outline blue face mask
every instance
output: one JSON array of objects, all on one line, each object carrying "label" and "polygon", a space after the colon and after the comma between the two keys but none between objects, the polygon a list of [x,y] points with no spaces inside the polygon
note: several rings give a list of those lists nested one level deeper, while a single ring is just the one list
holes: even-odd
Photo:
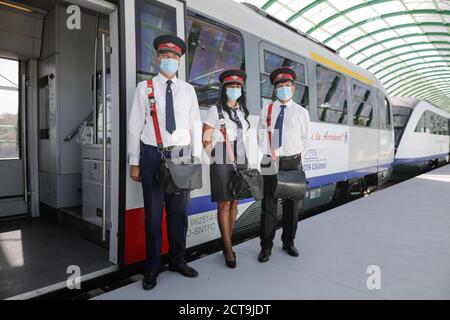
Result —
[{"label": "blue face mask", "polygon": [[167,59],[162,59],[160,63],[160,69],[166,74],[170,76],[171,75],[175,74],[177,71],[179,66],[179,62],[178,61],[174,59],[169,58]]},{"label": "blue face mask", "polygon": [[233,100],[237,100],[241,95],[241,88],[235,88],[230,87],[226,88],[226,94],[228,98],[228,99]]},{"label": "blue face mask", "polygon": [[280,100],[289,100],[292,98],[293,94],[291,87],[286,87],[285,86],[278,88],[276,91],[277,98]]}]

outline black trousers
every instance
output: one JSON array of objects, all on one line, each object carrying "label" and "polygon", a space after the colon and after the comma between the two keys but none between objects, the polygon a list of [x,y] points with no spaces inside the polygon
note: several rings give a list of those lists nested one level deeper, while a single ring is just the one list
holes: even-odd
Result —
[{"label": "black trousers", "polygon": [[[186,247],[187,217],[188,192],[184,191],[174,194],[167,194],[160,190],[157,185],[155,176],[161,162],[161,155],[155,147],[141,144],[141,155],[140,162],[145,214],[146,242],[146,267],[147,271],[157,271],[160,267],[160,260],[162,241],[162,223],[163,207],[165,204],[169,247],[169,264],[176,266],[184,263],[185,247]],[[169,153],[165,153],[166,157],[170,156]]]},{"label": "black trousers", "polygon": [[[273,241],[275,236],[277,224],[277,207],[278,199],[273,197],[273,193],[276,181],[276,175],[263,175],[264,183],[264,198],[262,201],[261,226],[260,233],[261,248],[264,249],[271,250],[273,246]],[[287,199],[283,199],[282,208],[282,224],[283,230],[281,238],[284,244],[293,244],[297,229],[299,209],[303,207],[303,201]],[[279,165],[280,170],[290,170],[298,168],[301,163],[301,158],[286,160],[280,160]],[[260,166],[264,167],[263,162]]]}]

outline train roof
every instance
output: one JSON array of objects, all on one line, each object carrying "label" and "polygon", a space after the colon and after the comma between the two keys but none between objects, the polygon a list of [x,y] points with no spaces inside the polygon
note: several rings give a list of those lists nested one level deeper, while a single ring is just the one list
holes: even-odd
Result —
[{"label": "train roof", "polygon": [[186,0],[187,6],[191,9],[217,19],[239,30],[247,32],[287,50],[309,59],[315,60],[319,59],[328,62],[328,66],[340,67],[346,70],[348,74],[359,80],[363,79],[365,83],[378,88],[385,92],[383,85],[372,73],[361,67],[345,59],[326,46],[298,31],[297,32],[291,27],[286,26],[275,18],[271,17],[270,18],[255,9],[232,0],[210,1],[212,0]]},{"label": "train roof", "polygon": [[412,108],[412,109],[416,107],[419,102],[421,101],[423,101],[413,97],[390,97],[391,103],[396,106],[400,106]]},{"label": "train roof", "polygon": [[423,100],[412,97],[390,97],[390,99],[391,103],[395,106],[399,106],[406,107],[413,109],[417,107],[420,103],[425,103],[425,107],[426,109],[434,112],[443,116],[447,118],[450,118],[450,113],[447,112],[447,111],[437,107],[430,102],[426,100]]}]

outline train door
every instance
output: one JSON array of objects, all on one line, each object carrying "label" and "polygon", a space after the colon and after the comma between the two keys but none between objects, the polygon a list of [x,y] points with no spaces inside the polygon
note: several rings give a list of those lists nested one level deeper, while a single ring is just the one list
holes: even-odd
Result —
[{"label": "train door", "polygon": [[[126,18],[125,29],[126,57],[126,88],[127,114],[129,114],[136,86],[138,82],[152,78],[158,72],[153,62],[155,53],[153,46],[153,39],[162,34],[169,34],[176,35],[185,40],[185,1],[179,0],[136,0],[134,1],[124,1],[124,14]],[[129,177],[129,165],[126,169],[126,206],[123,229],[126,236],[122,239],[124,251],[123,265],[128,265],[145,259],[145,235],[143,201],[141,184],[133,181]],[[178,74],[179,79],[186,80],[186,55],[181,59]],[[166,253],[168,249],[167,238],[163,222],[163,245],[162,252]]]},{"label": "train door", "polygon": [[119,129],[118,121],[119,81],[118,15],[116,5],[107,1],[70,0],[20,0],[0,2],[0,56],[8,59],[0,59],[0,140],[0,172],[1,176],[0,201],[0,298],[19,297],[27,298],[66,287],[67,278],[77,272],[82,280],[116,270],[118,248],[118,169]]},{"label": "train door", "polygon": [[388,179],[392,170],[391,170],[394,159],[395,146],[394,127],[392,111],[392,107],[388,99],[382,92],[378,92],[378,97],[377,97],[379,108],[379,135],[378,158],[378,182],[382,183]]}]

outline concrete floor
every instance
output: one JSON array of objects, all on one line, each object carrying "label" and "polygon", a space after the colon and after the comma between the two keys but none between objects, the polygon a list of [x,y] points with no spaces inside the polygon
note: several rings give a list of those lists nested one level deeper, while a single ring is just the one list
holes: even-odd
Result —
[{"label": "concrete floor", "polygon": [[[157,288],[144,292],[139,281],[99,296],[94,299],[386,299],[450,299],[450,164],[425,174],[411,179],[308,219],[300,223],[297,234],[296,245],[300,252],[300,258],[291,257],[281,250],[280,229],[269,263],[258,263],[257,258],[259,251],[259,239],[250,240],[235,247],[238,266],[235,270],[226,268],[221,254],[217,253],[195,261],[190,264],[199,271],[199,278],[191,279],[168,271],[159,275]],[[369,289],[367,282],[380,284],[380,289]],[[379,281],[372,282],[376,277]]]}]

